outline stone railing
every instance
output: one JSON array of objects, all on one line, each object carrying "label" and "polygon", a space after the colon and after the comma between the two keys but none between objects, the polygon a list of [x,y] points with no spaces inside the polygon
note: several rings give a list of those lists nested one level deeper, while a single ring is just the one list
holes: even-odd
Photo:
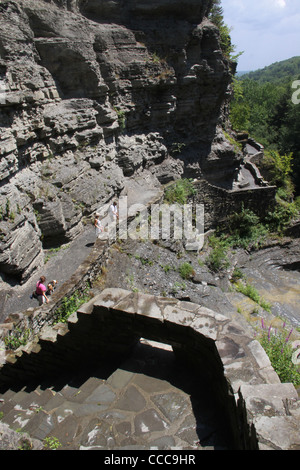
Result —
[{"label": "stone railing", "polygon": [[[4,323],[0,327],[0,337],[3,341],[4,337],[15,331],[30,331],[31,336],[38,335],[43,325],[51,325],[55,319],[57,311],[65,298],[70,298],[76,291],[79,295],[83,293],[101,273],[102,267],[106,264],[108,256],[108,250],[110,245],[110,241],[97,239],[91,252],[74,273],[71,278],[54,291],[51,297],[51,302],[36,308],[14,313],[9,315]],[[2,361],[3,363],[5,353],[2,350]]]},{"label": "stone railing", "polygon": [[69,317],[68,323],[43,327],[38,338],[7,357],[0,370],[0,385],[25,382],[33,378],[41,380],[59,372],[77,371],[80,366],[97,364],[109,358],[126,357],[141,337],[171,345],[175,354],[188,363],[193,374],[199,374],[200,384],[210,383],[215,393],[217,401],[224,411],[231,435],[232,446],[236,449],[250,450],[263,449],[277,449],[290,450],[300,447],[299,421],[300,405],[296,389],[292,384],[281,383],[260,343],[247,335],[241,326],[222,315],[197,304],[118,289],[105,289],[102,293],[92,299]]}]

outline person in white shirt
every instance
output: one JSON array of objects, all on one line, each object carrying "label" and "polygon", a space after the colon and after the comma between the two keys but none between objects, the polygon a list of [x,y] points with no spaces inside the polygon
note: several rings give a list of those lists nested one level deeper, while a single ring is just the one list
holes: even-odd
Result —
[{"label": "person in white shirt", "polygon": [[117,202],[115,201],[110,205],[109,210],[109,214],[111,221],[113,221],[117,219],[118,217]]},{"label": "person in white shirt", "polygon": [[102,232],[103,232],[103,227],[101,222],[99,218],[99,214],[96,214],[94,221],[94,225],[96,233],[96,234],[97,239]]}]

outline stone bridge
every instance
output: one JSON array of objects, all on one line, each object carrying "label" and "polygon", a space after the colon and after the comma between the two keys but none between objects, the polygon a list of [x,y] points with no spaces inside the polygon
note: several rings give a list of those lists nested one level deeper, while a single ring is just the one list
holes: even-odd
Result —
[{"label": "stone bridge", "polygon": [[26,384],[32,379],[41,381],[61,373],[76,373],[80,368],[107,362],[115,359],[128,357],[138,342],[142,338],[170,345],[176,357],[188,367],[191,374],[198,380],[199,388],[207,387],[214,392],[216,406],[221,410],[230,436],[230,446],[235,449],[300,449],[299,426],[299,413],[300,407],[296,390],[292,384],[282,384],[272,367],[266,354],[258,341],[248,336],[241,326],[222,315],[197,304],[118,289],[106,289],[69,317],[67,324],[58,324],[53,327],[45,325],[36,339],[7,357],[0,371],[0,383],[3,387],[18,383]]}]

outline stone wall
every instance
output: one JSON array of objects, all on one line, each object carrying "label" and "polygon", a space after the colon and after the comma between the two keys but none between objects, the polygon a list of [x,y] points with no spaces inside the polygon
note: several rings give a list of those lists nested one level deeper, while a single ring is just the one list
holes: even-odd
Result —
[{"label": "stone wall", "polygon": [[141,337],[170,344],[176,354],[193,364],[195,372],[199,374],[203,383],[210,381],[214,386],[219,403],[226,412],[232,434],[231,439],[236,449],[282,449],[287,450],[300,448],[299,429],[299,415],[300,407],[297,393],[292,384],[281,384],[266,354],[258,341],[249,337],[242,327],[220,314],[196,304],[117,289],[105,289],[102,293],[84,305],[69,318],[68,324],[58,324],[54,327],[45,326],[36,340],[7,357],[0,370],[0,379],[2,387],[16,382],[47,378],[65,370],[69,372],[87,363],[91,364],[121,355],[123,359]]},{"label": "stone wall", "polygon": [[250,209],[259,216],[265,216],[267,211],[271,211],[274,205],[276,188],[272,186],[267,186],[257,187],[253,189],[237,190],[229,190],[215,186],[202,179],[195,183],[197,194],[195,199],[195,203],[204,204],[205,220],[205,231],[219,227],[234,213],[240,213],[242,207]]}]

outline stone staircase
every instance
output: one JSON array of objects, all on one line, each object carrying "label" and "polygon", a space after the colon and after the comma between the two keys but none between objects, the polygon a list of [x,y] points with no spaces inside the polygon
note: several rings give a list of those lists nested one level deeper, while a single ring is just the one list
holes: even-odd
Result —
[{"label": "stone staircase", "polygon": [[[50,384],[29,384],[21,388],[2,390],[0,397],[0,408],[1,422],[6,424],[20,435],[27,435],[33,449],[43,449],[52,443],[61,450],[122,450],[173,449],[194,450],[226,448],[216,413],[206,400],[203,406],[201,424],[195,412],[195,402],[192,406],[191,395],[164,379],[140,373],[136,367],[139,362],[143,369],[146,363],[152,368],[171,369],[174,362],[173,352],[163,349],[153,350],[152,346],[140,344],[137,356],[130,357],[129,361],[104,378],[103,371],[67,379],[62,379]],[[183,381],[187,378],[182,370]]]},{"label": "stone staircase", "polygon": [[49,388],[43,388],[43,386],[38,386],[31,391],[32,386],[27,386],[16,392],[10,388],[2,394],[0,399],[2,403],[0,410],[3,415],[2,421],[8,424],[11,429],[27,433],[31,437],[45,443],[47,439],[55,437],[59,443],[59,448],[64,449],[73,449],[78,448],[74,442],[74,438],[77,433],[79,443],[81,435],[79,431],[80,429],[84,430],[88,424],[95,419],[100,410],[103,409],[102,398],[103,391],[99,390],[102,384],[100,379],[92,377],[85,382],[80,388],[67,384],[59,390],[55,390],[55,387]]},{"label": "stone staircase", "polygon": [[[7,355],[2,367],[0,397],[0,413],[3,423],[37,441],[37,448],[42,447],[46,439],[58,444],[60,449],[135,450],[150,450],[254,449],[276,449],[291,450],[300,448],[299,434],[300,402],[294,385],[281,383],[260,343],[245,334],[241,326],[222,315],[196,304],[117,289],[106,289],[68,318],[68,326],[62,324],[43,329],[37,342],[33,341],[14,354]],[[0,421],[0,448],[5,438]]]}]

